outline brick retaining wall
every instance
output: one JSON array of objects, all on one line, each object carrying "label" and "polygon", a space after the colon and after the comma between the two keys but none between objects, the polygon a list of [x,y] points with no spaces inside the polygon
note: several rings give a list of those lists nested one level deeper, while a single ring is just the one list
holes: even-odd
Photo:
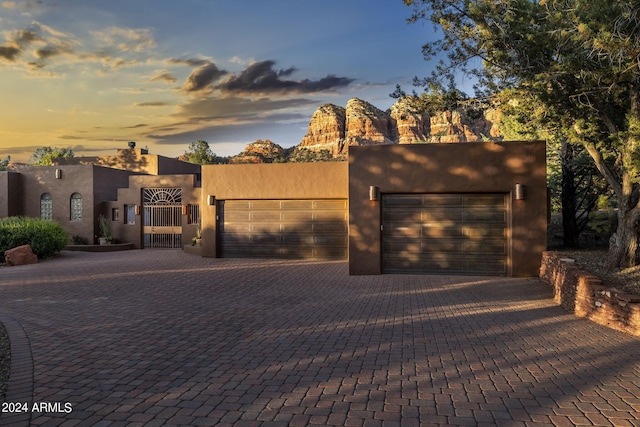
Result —
[{"label": "brick retaining wall", "polygon": [[587,318],[599,324],[640,337],[640,296],[627,294],[614,288],[606,286],[599,278],[581,270],[576,264],[574,260],[558,252],[548,252],[543,252],[540,273],[540,277],[554,288],[554,300],[567,310],[573,312],[578,316]]}]

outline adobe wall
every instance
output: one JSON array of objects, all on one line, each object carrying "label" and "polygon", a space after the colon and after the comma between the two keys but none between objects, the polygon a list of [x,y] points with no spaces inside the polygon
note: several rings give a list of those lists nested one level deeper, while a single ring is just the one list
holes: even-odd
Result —
[{"label": "adobe wall", "polygon": [[[547,206],[546,173],[546,148],[544,142],[512,142],[496,143],[483,142],[479,143],[454,143],[401,145],[359,146],[349,147],[349,202],[350,224],[349,259],[350,274],[381,274],[381,211],[380,202],[369,202],[369,186],[378,186],[381,193],[466,193],[481,192],[506,193],[511,195],[511,228],[510,273],[514,276],[537,276],[542,253],[546,248]],[[523,184],[527,187],[526,200],[515,201],[513,196],[516,182]]]},{"label": "adobe wall", "polygon": [[117,150],[117,154],[113,156],[103,156],[83,157],[61,158],[55,160],[57,165],[94,165],[117,169],[125,170],[138,173],[154,175],[185,174],[195,174],[200,173],[200,165],[197,165],[171,158],[152,154],[148,154],[146,149],[121,149]]},{"label": "adobe wall", "polygon": [[[40,198],[45,193],[50,193],[52,200],[52,219],[58,222],[68,233],[70,238],[76,235],[85,238],[90,244],[93,239],[93,215],[94,205],[93,182],[93,166],[30,166],[17,169],[22,178],[23,201],[24,199],[22,215],[40,218]],[[79,193],[82,197],[82,221],[70,221],[71,209],[70,201],[72,193]],[[61,170],[60,178],[56,178],[56,169]]]},{"label": "adobe wall", "polygon": [[22,179],[20,174],[10,171],[0,171],[0,218],[21,215],[23,208],[23,200]]},{"label": "adobe wall", "polygon": [[202,232],[202,256],[216,257],[216,205],[208,205],[208,195],[214,196],[216,200],[237,199],[346,199],[348,195],[348,165],[344,162],[319,162],[313,163],[252,164],[202,165],[202,198],[201,202]]}]

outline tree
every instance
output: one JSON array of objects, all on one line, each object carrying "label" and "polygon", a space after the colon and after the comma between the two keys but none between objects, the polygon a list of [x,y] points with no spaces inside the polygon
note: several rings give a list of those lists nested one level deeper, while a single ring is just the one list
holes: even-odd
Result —
[{"label": "tree", "polygon": [[73,149],[67,148],[62,148],[50,147],[46,146],[37,148],[32,155],[30,161],[31,164],[37,166],[50,166],[54,164],[54,160],[60,158],[70,158],[74,157]]},{"label": "tree", "polygon": [[7,171],[9,168],[9,166],[11,158],[12,157],[8,156],[3,160],[0,160],[0,171]]},{"label": "tree", "polygon": [[640,8],[636,0],[403,0],[414,8],[410,22],[426,19],[442,30],[443,38],[422,46],[425,59],[445,55],[427,81],[452,81],[457,72],[467,72],[477,77],[479,93],[496,93],[505,88],[513,88],[529,95],[540,105],[555,112],[560,111],[564,120],[561,124],[568,142],[582,144],[618,200],[618,226],[610,241],[609,258],[611,266],[626,267],[635,265],[638,245],[637,226],[640,215],[640,47]]},{"label": "tree", "polygon": [[551,210],[557,212],[562,211],[563,246],[569,248],[577,248],[580,234],[587,229],[590,213],[598,207],[598,201],[605,201],[611,197],[605,181],[599,174],[588,154],[582,145],[570,143],[566,131],[564,112],[550,110],[539,104],[534,99],[514,90],[503,90],[494,100],[498,99],[501,106],[502,118],[501,131],[504,138],[508,140],[534,139],[547,141],[547,182],[551,192]]},{"label": "tree", "polygon": [[223,158],[217,156],[211,149],[207,141],[201,140],[197,140],[196,142],[191,142],[186,152],[178,158],[179,160],[195,164],[200,164],[200,165],[221,163],[223,162]]}]

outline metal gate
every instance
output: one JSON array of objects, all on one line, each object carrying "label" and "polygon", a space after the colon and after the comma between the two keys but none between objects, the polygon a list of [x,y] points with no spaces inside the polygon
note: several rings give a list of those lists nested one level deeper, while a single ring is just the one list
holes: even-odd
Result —
[{"label": "metal gate", "polygon": [[143,188],[144,244],[144,248],[182,248],[182,207],[181,188]]}]

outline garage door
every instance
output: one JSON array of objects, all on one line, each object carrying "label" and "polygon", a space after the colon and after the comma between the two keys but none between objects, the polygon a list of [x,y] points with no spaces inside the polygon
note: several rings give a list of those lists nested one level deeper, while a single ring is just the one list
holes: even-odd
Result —
[{"label": "garage door", "polygon": [[506,194],[400,194],[398,195],[383,195],[382,202],[383,232],[382,240],[383,272],[388,273],[453,274],[508,275],[508,198]]},{"label": "garage door", "polygon": [[218,208],[219,213],[218,224],[220,245],[219,250],[223,257],[261,257],[284,258],[337,259],[348,259],[348,209],[347,200],[226,200],[220,202]]}]

